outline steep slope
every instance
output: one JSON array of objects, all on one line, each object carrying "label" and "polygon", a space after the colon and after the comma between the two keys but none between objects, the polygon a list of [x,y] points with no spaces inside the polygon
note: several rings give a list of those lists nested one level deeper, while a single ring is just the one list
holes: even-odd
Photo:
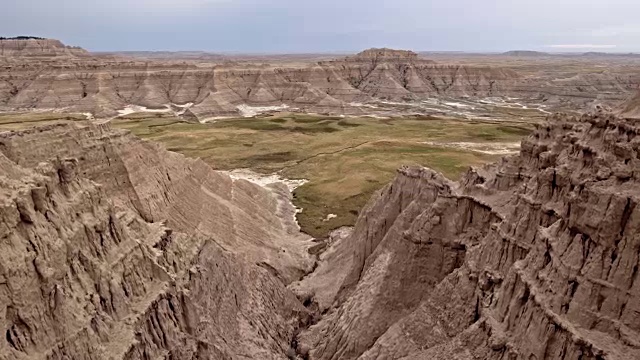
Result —
[{"label": "steep slope", "polygon": [[479,67],[436,65],[433,61],[421,58],[415,52],[386,49],[369,49],[346,59],[320,63],[326,68],[332,68],[353,87],[374,98],[390,100],[402,100],[417,99],[428,96],[500,96],[499,87],[494,87],[495,83],[517,80],[520,76],[515,72],[510,70]]},{"label": "steep slope", "polygon": [[[56,132],[60,128],[48,128],[30,132],[2,134],[0,153],[0,324],[4,336],[0,344],[0,357],[4,359],[48,359],[251,358],[284,359],[296,327],[307,318],[307,312],[270,267],[264,268],[256,265],[256,259],[241,250],[225,250],[223,234],[209,234],[194,227],[179,233],[162,223],[145,220],[124,201],[115,206],[110,199],[118,190],[109,186],[108,172],[118,172],[118,165],[110,168],[109,161],[119,162],[117,158],[106,158],[102,168],[106,186],[85,177],[97,174],[98,164],[93,169],[87,162],[101,162],[100,156],[73,158],[52,157],[50,162],[20,158],[19,148],[39,140],[33,134]],[[105,128],[66,128],[69,143],[86,141],[86,131],[101,135],[93,139],[97,149],[101,145],[107,148],[120,147],[109,142],[109,135],[117,136]],[[268,191],[239,183],[234,192],[259,201],[271,196]],[[258,218],[262,209],[237,198],[224,204],[228,213],[247,205]],[[49,143],[46,154],[42,145],[31,153],[35,158],[50,155],[67,143]],[[249,238],[225,234],[239,244]],[[242,219],[233,218],[234,225],[242,228]],[[12,142],[12,138],[21,138],[25,143]],[[142,152],[135,155],[142,160],[147,155]],[[90,155],[96,148],[84,150]],[[218,176],[219,181],[231,181]],[[222,199],[208,199],[213,203]]]},{"label": "steep slope", "polygon": [[[577,119],[557,114],[522,143],[522,153],[485,168],[471,171],[457,184],[428,169],[402,168],[394,182],[381,191],[364,211],[350,237],[333,245],[336,256],[327,256],[318,273],[304,279],[295,288],[326,307],[331,303],[322,320],[298,337],[298,352],[313,359],[381,359],[386,358],[455,359],[640,359],[640,281],[638,276],[640,240],[640,123],[599,113]],[[348,269],[347,274],[332,274],[331,269]],[[340,280],[338,289],[325,279]]]},{"label": "steep slope", "polygon": [[630,118],[640,118],[640,91],[639,91],[627,101],[621,105],[618,111],[620,114],[622,116]]},{"label": "steep slope", "polygon": [[313,359],[357,359],[408,358],[431,359],[640,359],[640,137],[640,122],[600,113],[576,118],[556,114],[524,141],[520,154],[480,169],[471,170],[457,184],[426,168],[401,168],[395,180],[373,197],[348,238],[336,237],[313,273],[308,241],[291,222],[294,210],[281,189],[266,189],[215,171],[199,160],[188,159],[104,125],[62,124],[0,134],[0,328],[4,333],[0,349],[2,359],[145,359],[252,358],[279,359],[295,356]]},{"label": "steep slope", "polygon": [[181,155],[165,151],[160,145],[143,141],[130,135],[126,131],[113,130],[107,125],[95,126],[85,124],[47,126],[0,136],[0,151],[21,166],[32,167],[53,157],[77,159],[77,167],[82,176],[101,184],[105,193],[118,208],[133,209],[145,220],[151,222],[164,222],[176,231],[200,234],[212,237],[221,245],[271,269],[286,282],[297,279],[311,268],[313,262],[305,250],[310,244],[308,237],[301,235],[293,222],[294,207],[277,190],[270,191],[244,180],[233,180],[225,174],[214,171],[201,160],[188,159]]}]

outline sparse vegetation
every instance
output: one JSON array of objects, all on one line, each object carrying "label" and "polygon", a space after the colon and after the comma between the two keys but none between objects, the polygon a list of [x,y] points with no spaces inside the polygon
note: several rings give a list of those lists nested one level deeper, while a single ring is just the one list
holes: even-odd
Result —
[{"label": "sparse vegetation", "polygon": [[[298,217],[302,230],[316,237],[326,236],[330,230],[346,225],[353,225],[359,213],[374,192],[380,189],[394,177],[396,169],[403,165],[427,166],[440,171],[449,178],[456,179],[471,165],[479,165],[498,159],[498,155],[488,155],[468,150],[435,146],[424,143],[471,142],[516,142],[529,132],[531,127],[520,122],[473,122],[431,117],[417,117],[388,119],[332,117],[290,114],[252,118],[227,119],[208,124],[190,123],[166,114],[147,114],[131,114],[111,121],[114,127],[130,130],[135,135],[164,144],[168,149],[192,157],[200,157],[216,169],[225,170],[248,168],[264,173],[280,172],[284,177],[292,179],[310,179],[309,183],[297,189],[294,195],[294,203],[305,210]],[[21,114],[0,115],[0,130],[13,130],[42,124],[84,120],[86,116],[48,113],[27,113]],[[329,213],[338,216],[327,220]]]},{"label": "sparse vegetation", "polygon": [[[427,141],[444,142],[516,142],[529,131],[529,126],[521,124],[470,122],[430,117],[399,119],[347,118],[290,114],[282,114],[270,117],[220,120],[210,124],[196,124],[180,122],[166,118],[116,119],[113,126],[127,129],[144,138],[164,143],[169,149],[194,157],[200,157],[217,169],[249,168],[262,173],[280,172],[287,178],[305,178],[311,181],[296,190],[294,203],[305,210],[298,217],[304,231],[316,237],[325,236],[330,230],[345,225],[353,225],[358,214],[374,192],[381,188],[394,177],[396,169],[403,165],[418,165],[431,167],[454,179],[459,177],[470,165],[478,165],[495,160],[499,157],[458,149],[430,146],[422,143]],[[336,218],[327,220],[328,214],[337,214]]]}]

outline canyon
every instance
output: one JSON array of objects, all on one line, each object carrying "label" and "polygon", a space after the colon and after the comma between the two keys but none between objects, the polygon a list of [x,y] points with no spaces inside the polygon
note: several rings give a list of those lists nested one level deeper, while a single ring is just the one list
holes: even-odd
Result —
[{"label": "canyon", "polygon": [[[624,58],[601,72],[593,72],[594,60],[569,59],[511,60],[524,54],[493,55],[481,66],[477,56],[427,56],[409,51],[375,49],[333,60],[303,61],[275,58],[267,65],[237,58],[212,65],[210,58],[147,60],[118,54],[88,55],[67,49],[44,62],[38,52],[6,56],[1,70],[0,105],[11,114],[51,111],[63,118],[50,122],[37,121],[0,132],[0,331],[0,359],[530,359],[640,359],[640,129],[635,60]],[[427,167],[402,166],[391,182],[374,193],[351,228],[339,228],[326,237],[314,238],[300,231],[290,188],[277,178],[260,183],[240,172],[219,171],[206,161],[173,152],[153,140],[143,140],[116,125],[141,121],[134,117],[147,109],[171,112],[179,126],[205,126],[206,119],[230,116],[232,121],[309,131],[301,126],[327,120],[308,118],[240,119],[242,106],[269,108],[287,106],[301,112],[346,115],[396,114],[396,118],[368,119],[393,132],[392,122],[424,109],[449,102],[444,112],[510,101],[507,115],[534,128],[508,155],[486,165],[470,167],[456,182]],[[356,129],[359,118],[337,118],[334,125]],[[443,121],[423,112],[416,122]],[[136,105],[134,113],[114,119],[121,110]],[[459,119],[441,125],[451,133]],[[535,121],[520,115],[525,111],[535,113]],[[90,113],[86,120],[66,113]],[[317,135],[301,134],[302,141]]]}]

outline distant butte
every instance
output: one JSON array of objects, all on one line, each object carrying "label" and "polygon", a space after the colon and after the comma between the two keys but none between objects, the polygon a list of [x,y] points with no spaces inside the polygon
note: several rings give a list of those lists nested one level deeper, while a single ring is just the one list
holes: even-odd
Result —
[{"label": "distant butte", "polygon": [[355,59],[365,59],[376,58],[388,60],[414,60],[418,59],[418,54],[412,51],[408,50],[398,50],[386,48],[372,48],[363,51],[350,58]]},{"label": "distant butte", "polygon": [[57,57],[61,56],[66,57],[89,56],[89,52],[79,47],[67,46],[58,40],[31,36],[20,36],[10,38],[0,37],[0,57]]},{"label": "distant butte", "polygon": [[[628,71],[626,57],[606,58],[616,63],[608,72],[596,72],[584,63],[603,60],[568,55],[511,57],[498,54],[477,56],[432,54],[427,58],[409,50],[374,48],[347,57],[309,54],[303,55],[235,56],[198,52],[170,52],[90,53],[80,48],[67,46],[58,40],[21,37],[0,41],[0,111],[14,111],[22,109],[63,109],[69,112],[91,113],[94,117],[103,119],[113,117],[131,106],[170,111],[190,121],[205,121],[222,116],[244,116],[246,106],[264,109],[295,109],[300,112],[340,115],[380,115],[412,113],[416,110],[374,106],[381,102],[414,102],[421,113],[434,111],[424,107],[421,101],[437,99],[480,99],[498,97],[518,98],[521,103],[544,104],[545,112],[558,107],[578,109],[600,103],[616,107],[629,98],[640,80],[639,71]],[[558,71],[544,71],[551,61]],[[529,62],[528,66],[514,66],[514,62]],[[579,72],[575,71],[577,58],[581,63]],[[510,54],[532,54],[527,51],[517,51]]]}]

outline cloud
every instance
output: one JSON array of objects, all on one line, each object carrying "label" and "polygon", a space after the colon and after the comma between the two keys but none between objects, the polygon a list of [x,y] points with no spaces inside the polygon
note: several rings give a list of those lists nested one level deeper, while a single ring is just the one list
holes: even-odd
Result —
[{"label": "cloud", "polygon": [[547,47],[551,48],[564,49],[612,49],[617,47],[616,45],[604,44],[555,44],[553,45],[548,45]]}]

